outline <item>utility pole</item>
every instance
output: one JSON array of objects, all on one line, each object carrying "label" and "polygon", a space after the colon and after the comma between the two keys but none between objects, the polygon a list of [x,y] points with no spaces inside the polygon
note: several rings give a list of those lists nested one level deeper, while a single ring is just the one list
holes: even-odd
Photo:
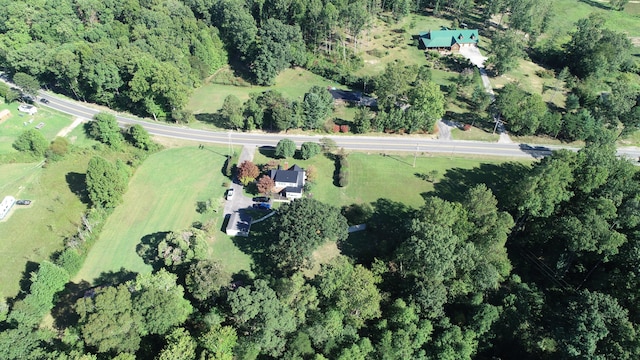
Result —
[{"label": "utility pole", "polygon": [[415,168],[417,156],[419,149],[419,144],[417,144],[416,147],[416,151],[414,155],[413,167]]},{"label": "utility pole", "polygon": [[231,157],[231,151],[232,147],[231,142],[231,131],[229,131],[228,134],[228,156]]}]

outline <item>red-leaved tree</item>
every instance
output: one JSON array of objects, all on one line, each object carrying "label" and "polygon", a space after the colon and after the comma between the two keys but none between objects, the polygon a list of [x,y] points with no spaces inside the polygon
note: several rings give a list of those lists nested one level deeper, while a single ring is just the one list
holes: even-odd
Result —
[{"label": "red-leaved tree", "polygon": [[256,184],[258,191],[263,194],[271,194],[275,186],[275,182],[268,176],[266,175],[262,175],[258,180]]},{"label": "red-leaved tree", "polygon": [[244,161],[239,165],[238,170],[238,178],[242,184],[246,186],[248,184],[253,181],[259,176],[260,172],[259,167],[250,161]]}]

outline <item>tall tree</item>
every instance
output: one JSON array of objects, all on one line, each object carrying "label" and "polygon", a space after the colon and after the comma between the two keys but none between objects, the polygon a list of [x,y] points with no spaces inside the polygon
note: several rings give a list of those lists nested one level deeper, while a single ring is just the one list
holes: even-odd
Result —
[{"label": "tall tree", "polygon": [[503,74],[518,67],[518,62],[524,55],[524,49],[525,45],[523,37],[517,32],[513,30],[505,30],[507,31],[497,33],[492,40],[491,50],[493,54],[488,60],[489,62],[499,74]]},{"label": "tall tree", "polygon": [[234,95],[227,95],[224,100],[220,113],[226,123],[227,127],[237,130],[243,128],[244,124],[244,121],[241,101]]},{"label": "tall tree", "polygon": [[444,95],[436,83],[429,81],[427,82],[419,82],[410,92],[409,96],[412,107],[419,111],[421,116],[420,117],[424,119],[424,123],[417,127],[423,130],[431,131],[432,127],[445,113],[445,100]]},{"label": "tall tree", "polygon": [[272,85],[278,73],[291,65],[301,65],[304,61],[305,48],[300,29],[298,25],[287,25],[276,19],[268,19],[262,26],[259,31],[259,37],[260,41],[257,45],[257,52],[252,65],[254,75],[258,84],[265,85]]},{"label": "tall tree", "polygon": [[275,291],[269,287],[265,280],[256,280],[252,287],[241,287],[228,295],[228,301],[231,313],[231,318],[243,335],[240,339],[239,344],[240,351],[246,356],[256,357],[260,354],[277,357],[284,353],[287,336],[296,330],[296,323],[293,312],[279,300]]},{"label": "tall tree", "polygon": [[123,284],[116,287],[107,287],[97,291],[93,297],[83,297],[77,301],[75,309],[79,316],[80,330],[85,343],[89,346],[96,349],[98,353],[113,353],[128,352],[132,353],[138,350],[141,340],[141,336],[144,332],[143,326],[144,324],[142,316],[134,310],[131,294],[127,286]]},{"label": "tall tree", "polygon": [[93,116],[93,121],[90,125],[90,135],[94,137],[97,140],[104,143],[117,150],[121,147],[123,141],[123,137],[115,116],[108,113],[101,112]]},{"label": "tall tree", "polygon": [[304,95],[303,107],[305,116],[304,127],[306,129],[317,129],[322,128],[326,119],[331,113],[333,109],[333,97],[325,88],[318,86],[314,86]]},{"label": "tall tree", "polygon": [[122,201],[122,196],[126,190],[128,182],[128,174],[124,163],[114,164],[99,156],[94,156],[89,162],[86,177],[86,184],[90,199],[94,206],[107,208],[108,209],[113,208]]},{"label": "tall tree", "polygon": [[573,74],[581,78],[585,78],[589,76],[602,77],[608,74],[614,73],[619,70],[621,65],[629,59],[631,45],[626,35],[604,28],[605,19],[601,14],[593,13],[588,18],[579,20],[576,24],[578,29],[572,34],[571,40],[565,46],[567,53],[567,61],[566,65],[570,68]]},{"label": "tall tree", "polygon": [[26,95],[36,96],[40,88],[40,84],[39,80],[35,77],[28,74],[21,72],[17,72],[19,73],[14,74],[13,79],[14,83],[20,88],[21,88]]},{"label": "tall tree", "polygon": [[346,239],[347,235],[347,225],[346,220],[337,208],[310,198],[302,198],[281,206],[271,225],[271,233],[277,237],[269,248],[269,252],[278,270],[288,274],[299,269],[308,268],[312,263],[311,255],[314,250],[327,240],[338,241]]}]

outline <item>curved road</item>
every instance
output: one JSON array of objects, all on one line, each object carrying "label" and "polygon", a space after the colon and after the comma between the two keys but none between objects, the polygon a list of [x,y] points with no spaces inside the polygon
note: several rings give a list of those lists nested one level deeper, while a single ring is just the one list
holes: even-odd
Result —
[{"label": "curved road", "polygon": [[[141,120],[116,114],[116,118],[121,126],[140,124],[152,135],[190,140],[205,143],[211,143],[241,145],[275,146],[279,140],[286,137],[296,142],[298,146],[305,141],[318,141],[325,136],[334,140],[339,147],[351,150],[386,152],[420,152],[454,154],[467,154],[514,157],[528,157],[539,158],[550,154],[552,150],[563,148],[578,149],[559,146],[539,146],[523,144],[511,144],[468,141],[441,141],[406,135],[394,136],[333,136],[248,133],[231,131],[221,132],[195,129],[167,124]],[[39,97],[49,100],[48,105],[38,101],[38,106],[47,106],[53,109],[81,118],[90,119],[101,110],[81,104],[82,103],[53,96],[45,92],[41,92]],[[618,150],[619,154],[628,156],[636,161],[640,156],[640,148],[623,148]]]}]

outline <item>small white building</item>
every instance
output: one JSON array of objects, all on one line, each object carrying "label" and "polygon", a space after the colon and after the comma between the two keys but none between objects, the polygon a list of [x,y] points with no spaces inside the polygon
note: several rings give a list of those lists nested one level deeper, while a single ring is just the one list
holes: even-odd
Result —
[{"label": "small white building", "polygon": [[226,230],[226,234],[230,236],[237,236],[248,237],[249,235],[252,219],[249,215],[243,212],[235,212],[230,215]]},{"label": "small white building", "polygon": [[2,201],[0,204],[0,220],[1,220],[7,215],[10,210],[14,205],[16,201],[16,199],[12,196],[6,196]]},{"label": "small white building", "polygon": [[18,107],[18,109],[21,113],[22,112],[32,115],[36,114],[38,110],[36,106],[25,104],[23,104]]}]

